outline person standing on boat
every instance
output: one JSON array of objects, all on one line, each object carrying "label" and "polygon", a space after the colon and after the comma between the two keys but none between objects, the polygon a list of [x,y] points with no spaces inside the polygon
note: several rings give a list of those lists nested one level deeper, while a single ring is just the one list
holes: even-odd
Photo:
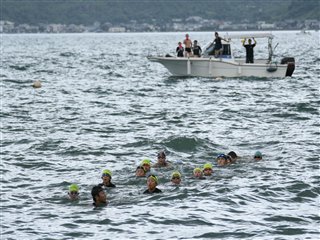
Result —
[{"label": "person standing on boat", "polygon": [[191,56],[192,52],[191,51],[192,47],[192,43],[191,39],[190,39],[188,34],[185,35],[186,37],[183,42],[183,43],[185,46],[185,57],[187,57]]},{"label": "person standing on boat", "polygon": [[256,46],[256,42],[254,38],[251,38],[254,40],[254,44],[252,44],[252,40],[250,39],[248,39],[248,44],[244,44],[246,43],[246,39],[244,39],[243,44],[243,45],[246,49],[246,63],[254,63],[254,52],[253,48]]},{"label": "person standing on boat", "polygon": [[221,41],[223,40],[227,42],[227,40],[220,37],[218,33],[219,32],[215,32],[215,36],[214,43],[215,44],[214,49],[214,54],[216,58],[220,56],[218,55],[221,55],[223,50],[222,42]]},{"label": "person standing on boat", "polygon": [[178,46],[176,49],[177,57],[183,57],[184,55],[184,49],[181,42],[180,43],[179,41]]},{"label": "person standing on boat", "polygon": [[202,50],[200,46],[198,44],[197,40],[194,40],[193,49],[193,55],[196,57],[200,57],[202,52]]}]

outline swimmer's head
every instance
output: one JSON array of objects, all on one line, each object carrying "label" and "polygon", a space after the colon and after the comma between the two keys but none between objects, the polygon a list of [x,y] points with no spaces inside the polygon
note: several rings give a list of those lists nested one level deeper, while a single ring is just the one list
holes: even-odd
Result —
[{"label": "swimmer's head", "polygon": [[212,167],[213,168],[211,163],[206,163],[205,165],[204,163],[203,169],[206,170],[207,169],[211,169],[212,171]]},{"label": "swimmer's head", "polygon": [[106,169],[104,171],[103,169],[102,176],[102,177],[106,177],[106,176],[110,177],[111,180],[112,176],[112,172],[110,170]]},{"label": "swimmer's head", "polygon": [[151,179],[157,184],[158,184],[158,180],[157,176],[153,175],[149,175],[147,179],[149,182],[149,179]]},{"label": "swimmer's head", "polygon": [[262,153],[260,151],[256,151],[254,155],[254,159],[259,160],[263,159],[262,158]]},{"label": "swimmer's head", "polygon": [[151,163],[151,160],[149,159],[146,159],[142,160],[141,164],[142,166],[145,165],[149,165],[150,167]]},{"label": "swimmer's head", "polygon": [[74,184],[71,184],[69,187],[69,193],[68,191],[69,199],[72,200],[77,200],[79,197],[79,189],[78,185]]},{"label": "swimmer's head", "polygon": [[180,172],[176,171],[174,171],[171,176],[171,179],[176,178],[181,178],[181,176]]}]

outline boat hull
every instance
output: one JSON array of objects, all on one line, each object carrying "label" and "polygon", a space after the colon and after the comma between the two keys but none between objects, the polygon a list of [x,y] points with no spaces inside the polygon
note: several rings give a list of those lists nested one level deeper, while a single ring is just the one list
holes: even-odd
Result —
[{"label": "boat hull", "polygon": [[153,62],[157,62],[161,64],[168,69],[171,74],[175,76],[188,76],[211,77],[251,77],[251,76],[264,78],[265,77],[276,77],[281,78],[285,77],[287,73],[288,63],[284,64],[275,64],[277,63],[268,64],[266,60],[261,61],[257,60],[256,63],[251,64],[244,63],[242,60],[236,61],[234,59],[230,59],[202,58],[189,58],[167,57],[148,57],[149,60]]}]

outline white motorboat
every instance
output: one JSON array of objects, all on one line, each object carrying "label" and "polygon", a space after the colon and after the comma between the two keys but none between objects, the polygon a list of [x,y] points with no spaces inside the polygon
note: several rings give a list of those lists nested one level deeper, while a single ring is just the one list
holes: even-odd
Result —
[{"label": "white motorboat", "polygon": [[[166,56],[148,56],[147,58],[151,61],[160,63],[168,69],[173,76],[188,76],[211,77],[248,77],[252,76],[257,77],[276,77],[280,78],[288,76],[292,76],[295,68],[295,61],[293,57],[283,57],[280,63],[272,60],[273,54],[272,40],[274,36],[269,33],[255,33],[251,34],[246,34],[228,35],[223,37],[224,39],[228,39],[228,41],[223,41],[223,53],[217,59],[214,55],[213,50],[214,45],[211,43],[207,44],[201,57],[174,57],[167,54]],[[231,46],[232,40],[237,39],[250,39],[253,38],[268,38],[268,49],[269,55],[267,59],[255,59],[253,63],[246,63],[244,59],[233,57]]]}]

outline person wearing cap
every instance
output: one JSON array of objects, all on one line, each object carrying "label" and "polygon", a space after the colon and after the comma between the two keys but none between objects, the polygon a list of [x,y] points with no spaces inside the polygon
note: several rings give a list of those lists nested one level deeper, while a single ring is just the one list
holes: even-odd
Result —
[{"label": "person wearing cap", "polygon": [[197,179],[205,179],[203,176],[203,172],[201,168],[195,168],[193,171],[193,177]]},{"label": "person wearing cap", "polygon": [[202,50],[200,46],[198,45],[198,41],[196,40],[194,40],[193,49],[193,56],[196,57],[201,57]]},{"label": "person wearing cap", "polygon": [[206,176],[211,176],[213,171],[212,166],[212,164],[210,163],[206,163],[205,165],[204,163],[203,170],[203,175]]},{"label": "person wearing cap", "polygon": [[79,198],[79,189],[78,185],[74,184],[71,184],[69,187],[69,189],[68,196],[70,200],[75,201],[73,200],[78,200]]},{"label": "person wearing cap", "polygon": [[180,172],[176,171],[174,171],[171,176],[171,183],[175,185],[180,185],[181,181],[181,176]]},{"label": "person wearing cap", "polygon": [[117,187],[111,182],[112,176],[112,174],[110,170],[106,169],[104,170],[103,170],[101,178],[102,178],[103,182],[98,185],[99,186],[104,188],[109,187]]},{"label": "person wearing cap", "polygon": [[157,188],[158,182],[158,178],[154,175],[149,175],[147,179],[147,190],[144,191],[143,194],[148,194],[159,193],[163,192],[161,190]]},{"label": "person wearing cap", "polygon": [[146,176],[146,172],[143,166],[138,166],[136,169],[135,175],[137,176],[135,177],[145,177]]},{"label": "person wearing cap", "polygon": [[164,151],[160,151],[157,155],[157,163],[152,166],[155,168],[165,167],[169,167],[173,166],[166,160],[166,155]]},{"label": "person wearing cap", "polygon": [[146,172],[150,172],[151,168],[151,160],[149,159],[146,159],[142,160],[142,161],[140,165],[141,166],[145,169]]},{"label": "person wearing cap", "polygon": [[220,166],[224,166],[230,164],[231,161],[229,157],[229,160],[228,157],[224,154],[220,154],[218,155],[216,161],[217,159],[217,164]]},{"label": "person wearing cap", "polygon": [[236,153],[233,151],[231,151],[226,155],[230,157],[231,161],[231,163],[235,163],[238,157]]},{"label": "person wearing cap", "polygon": [[185,57],[190,57],[192,53],[191,48],[192,50],[192,42],[190,38],[189,39],[189,34],[186,34],[185,37],[186,37],[183,42],[183,43],[185,46]]},{"label": "person wearing cap", "polygon": [[254,155],[254,160],[260,161],[261,159],[262,161],[262,153],[260,151],[256,151]]},{"label": "person wearing cap", "polygon": [[94,186],[91,191],[91,194],[94,202],[93,203],[93,204],[95,207],[104,206],[107,204],[107,197],[105,192],[102,187],[98,185],[99,186]]}]

